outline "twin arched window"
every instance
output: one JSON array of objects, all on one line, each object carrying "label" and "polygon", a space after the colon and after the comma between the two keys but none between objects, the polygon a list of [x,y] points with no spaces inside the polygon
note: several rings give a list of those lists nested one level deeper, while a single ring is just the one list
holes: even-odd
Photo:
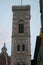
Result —
[{"label": "twin arched window", "polygon": [[[20,65],[19,61],[18,63],[17,61],[17,65]],[[22,64],[23,65],[25,65],[24,61]]]},{"label": "twin arched window", "polygon": [[18,63],[17,61],[17,65],[20,65],[19,61]]},{"label": "twin arched window", "polygon": [[25,65],[24,61],[22,64],[23,65]]},{"label": "twin arched window", "polygon": [[[17,51],[20,51],[20,45],[18,43],[17,47]],[[23,43],[22,47],[22,51],[25,51],[25,45]]]}]

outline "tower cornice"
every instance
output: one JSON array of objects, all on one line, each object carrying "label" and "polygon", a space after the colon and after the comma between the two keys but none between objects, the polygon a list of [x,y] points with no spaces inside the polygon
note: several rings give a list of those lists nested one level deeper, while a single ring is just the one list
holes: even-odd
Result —
[{"label": "tower cornice", "polygon": [[12,6],[12,11],[18,10],[16,11],[20,10],[18,11],[23,10],[29,10],[30,12],[30,5],[25,5],[27,6],[21,5],[23,6]]}]

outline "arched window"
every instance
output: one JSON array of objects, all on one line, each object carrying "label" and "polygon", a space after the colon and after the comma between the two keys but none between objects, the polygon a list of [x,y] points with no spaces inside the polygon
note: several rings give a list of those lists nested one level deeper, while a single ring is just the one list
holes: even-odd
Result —
[{"label": "arched window", "polygon": [[18,43],[17,47],[17,51],[20,51],[20,45]]},{"label": "arched window", "polygon": [[21,23],[19,25],[19,33],[24,33],[24,25],[25,24]]},{"label": "arched window", "polygon": [[20,65],[19,61],[18,63],[17,61],[17,65]]},{"label": "arched window", "polygon": [[22,64],[23,65],[25,65],[24,61]]},{"label": "arched window", "polygon": [[25,45],[23,43],[22,47],[22,51],[25,51]]}]

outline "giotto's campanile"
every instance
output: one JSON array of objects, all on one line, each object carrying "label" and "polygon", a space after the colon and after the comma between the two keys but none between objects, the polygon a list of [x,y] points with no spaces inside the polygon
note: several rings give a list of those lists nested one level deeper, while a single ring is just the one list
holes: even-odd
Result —
[{"label": "giotto's campanile", "polygon": [[11,65],[31,65],[31,48],[30,44],[31,46],[30,39],[30,6],[29,5],[23,6],[24,5],[20,6],[13,6],[12,8],[13,16],[12,29],[12,41],[11,54]]}]

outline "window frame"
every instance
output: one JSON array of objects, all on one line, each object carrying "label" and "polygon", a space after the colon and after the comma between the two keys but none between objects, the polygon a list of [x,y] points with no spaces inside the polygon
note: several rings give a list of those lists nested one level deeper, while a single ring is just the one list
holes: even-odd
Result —
[{"label": "window frame", "polygon": [[24,33],[24,24],[23,23],[19,23],[19,33]]},{"label": "window frame", "polygon": [[[18,33],[24,33],[24,20],[23,21],[22,19],[18,21]],[[23,24],[23,29],[22,27],[23,31],[23,32],[19,32],[19,25],[20,25]]]},{"label": "window frame", "polygon": [[20,50],[20,45],[18,43],[17,48],[18,53]]},{"label": "window frame", "polygon": [[17,61],[17,65],[20,65],[19,61],[18,63]]},{"label": "window frame", "polygon": [[25,44],[23,44],[22,47],[22,51],[25,51]]},{"label": "window frame", "polygon": [[25,62],[23,62],[22,65],[25,65]]}]

